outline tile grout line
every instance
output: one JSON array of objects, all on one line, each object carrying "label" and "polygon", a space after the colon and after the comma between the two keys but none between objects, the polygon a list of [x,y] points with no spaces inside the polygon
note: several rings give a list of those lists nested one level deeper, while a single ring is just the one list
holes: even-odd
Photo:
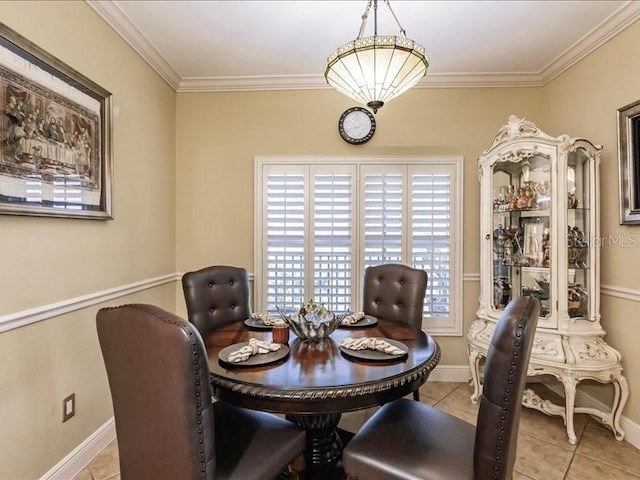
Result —
[{"label": "tile grout line", "polygon": [[582,429],[576,443],[575,448],[573,451],[571,459],[568,464],[565,472],[563,478],[563,480],[567,480],[570,471],[577,453],[579,447],[585,433],[588,423],[588,419],[587,421],[582,428]]},{"label": "tile grout line", "polygon": [[462,382],[461,385],[458,386],[452,390],[447,394],[439,400],[438,400],[432,405],[435,407],[442,402],[447,398],[452,395],[455,391],[465,386],[465,382]]}]

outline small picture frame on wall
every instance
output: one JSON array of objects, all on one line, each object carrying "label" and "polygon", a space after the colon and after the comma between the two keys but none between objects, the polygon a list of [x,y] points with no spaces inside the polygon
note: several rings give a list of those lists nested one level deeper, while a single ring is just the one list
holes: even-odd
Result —
[{"label": "small picture frame on wall", "polygon": [[640,100],[618,109],[618,137],[619,171],[620,209],[620,224],[640,224]]},{"label": "small picture frame on wall", "polygon": [[0,22],[0,113],[2,117],[0,125],[0,214],[43,216],[90,219],[112,219],[111,176],[111,94],[106,90],[5,25]]}]

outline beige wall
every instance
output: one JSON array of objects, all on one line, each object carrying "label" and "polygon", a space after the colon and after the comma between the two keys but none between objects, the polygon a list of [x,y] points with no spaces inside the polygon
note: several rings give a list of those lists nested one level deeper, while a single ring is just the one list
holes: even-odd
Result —
[{"label": "beige wall", "polygon": [[[638,46],[640,42],[640,21],[631,26],[543,88],[545,109],[545,130],[554,135],[562,133],[588,138],[595,143],[602,144],[604,148],[600,170],[601,174],[601,235],[605,240],[601,249],[601,281],[602,285],[639,290],[638,273],[640,269],[640,226],[619,226],[617,134],[616,110],[640,98],[640,58]],[[608,333],[607,341],[622,353],[624,367],[631,391],[630,399],[623,415],[640,424],[640,384],[636,381],[640,367],[640,351],[637,344],[640,328],[637,302],[604,295],[601,299],[602,324]],[[612,387],[588,389],[590,393],[601,395]],[[616,245],[606,243],[611,239],[623,242]]]},{"label": "beige wall", "polygon": [[[340,140],[336,127],[339,114],[354,103],[332,90],[201,94],[176,94],[83,2],[0,2],[0,20],[112,92],[122,112],[114,121],[114,220],[108,222],[0,216],[0,316],[177,271],[185,271],[213,264],[243,265],[253,273],[253,160],[256,155],[371,155],[462,154],[465,158],[464,227],[464,273],[479,272],[479,222],[476,160],[511,114],[526,117],[553,134],[581,135],[606,145],[602,168],[602,235],[636,235],[636,228],[618,226],[615,109],[639,98],[640,60],[635,49],[640,41],[640,25],[634,25],[546,87],[526,89],[413,89],[377,113],[378,130],[370,143],[355,148]],[[109,392],[95,333],[96,306],[0,334],[0,478],[37,478],[88,437],[112,415]],[[627,371],[640,371],[640,355],[636,351],[635,303],[605,296],[602,300],[602,314],[610,343],[621,350]],[[637,289],[633,274],[640,266],[638,248],[605,247],[602,251],[603,284]],[[180,287],[169,284],[109,303],[136,301],[153,303],[185,314]],[[442,365],[467,365],[464,337],[439,338],[443,351]],[[465,332],[477,308],[478,282],[464,282],[464,326]],[[78,412],[71,421],[61,424],[61,399],[73,390],[77,394]],[[640,423],[640,404],[633,396],[624,414]],[[631,378],[632,392],[638,390]]]},{"label": "beige wall", "polygon": [[[215,264],[229,264],[243,266],[253,273],[253,246],[254,156],[283,155],[343,155],[348,156],[438,154],[461,154],[465,157],[464,224],[464,271],[471,274],[479,272],[479,188],[476,163],[478,155],[489,146],[498,130],[512,113],[525,115],[535,122],[540,119],[540,89],[414,89],[381,109],[376,116],[377,130],[372,140],[363,146],[351,146],[342,140],[337,131],[338,118],[353,102],[333,90],[199,94],[177,94],[177,269],[182,272]],[[464,337],[439,338],[443,352],[442,364],[463,365],[467,363],[466,344]],[[465,282],[464,287],[464,326],[465,332],[476,310],[479,287],[477,282]],[[182,294],[177,291],[178,313],[185,314]]]},{"label": "beige wall", "polygon": [[[113,199],[115,221],[99,221],[0,216],[0,316],[175,272],[175,93],[85,2],[0,2],[0,20],[113,93],[113,100],[122,110],[113,123],[114,184]],[[0,479],[38,478],[81,443],[112,415],[110,396],[95,331],[96,306],[0,334]],[[155,303],[171,310],[175,310],[175,286],[170,284],[112,302],[139,301]],[[62,399],[72,392],[76,392],[77,412],[74,418],[62,425]]]}]

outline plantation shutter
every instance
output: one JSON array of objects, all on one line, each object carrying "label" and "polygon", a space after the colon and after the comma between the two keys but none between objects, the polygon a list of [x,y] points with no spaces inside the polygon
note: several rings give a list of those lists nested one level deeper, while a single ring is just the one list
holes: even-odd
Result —
[{"label": "plantation shutter", "polygon": [[385,263],[402,263],[403,241],[403,206],[404,174],[406,168],[389,166],[388,165],[362,166],[361,175],[362,195],[363,201],[362,224],[361,229],[364,241],[363,269],[369,266]]},{"label": "plantation shutter", "polygon": [[276,313],[276,306],[283,308],[296,307],[303,303],[304,298],[305,252],[305,176],[302,168],[275,173],[268,173],[266,183],[266,286],[267,312]]},{"label": "plantation shutter", "polygon": [[410,167],[411,188],[411,263],[414,268],[424,269],[429,276],[423,315],[435,317],[449,316],[451,312],[451,287],[452,267],[451,250],[452,240],[451,236],[452,222],[452,183],[453,169],[440,167],[441,173],[420,173],[424,168]]},{"label": "plantation shutter", "polygon": [[354,214],[355,166],[332,166],[313,166],[311,170],[313,181],[312,191],[313,225],[310,233],[313,238],[313,298],[329,307],[330,311],[341,312],[352,309],[353,276],[354,266]]},{"label": "plantation shutter", "polygon": [[256,273],[254,285],[256,311],[277,312],[276,306],[295,310],[310,299],[325,304],[332,312],[361,309],[362,288],[361,281],[366,267],[387,263],[401,263],[425,270],[429,276],[424,306],[424,328],[431,333],[442,335],[462,335],[462,262],[461,258],[462,226],[460,211],[462,180],[462,157],[439,157],[431,159],[400,159],[395,163],[373,158],[350,161],[308,157],[300,159],[291,158],[261,159],[256,161],[255,258]]}]

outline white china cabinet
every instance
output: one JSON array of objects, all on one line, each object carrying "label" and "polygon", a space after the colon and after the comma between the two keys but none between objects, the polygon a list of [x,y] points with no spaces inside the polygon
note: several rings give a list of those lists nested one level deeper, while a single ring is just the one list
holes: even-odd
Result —
[{"label": "white china cabinet", "polygon": [[[468,332],[468,349],[474,390],[472,401],[477,401],[481,391],[479,368],[486,354],[497,321],[509,301],[517,296],[532,295],[540,299],[541,311],[528,372],[530,376],[551,375],[564,386],[565,405],[557,405],[541,397],[529,388],[525,391],[523,404],[548,414],[561,416],[565,422],[569,443],[576,444],[573,413],[585,413],[596,416],[611,429],[618,441],[625,437],[620,425],[621,413],[628,397],[628,386],[622,371],[620,354],[604,342],[605,332],[600,323],[599,300],[599,211],[598,204],[599,182],[598,172],[601,148],[586,140],[562,135],[556,138],[546,134],[531,122],[511,116],[507,124],[500,129],[490,148],[479,157],[479,179],[481,183],[481,287],[479,311]],[[614,393],[611,408],[607,410],[591,407],[576,407],[577,384],[586,379],[613,384]]]}]

